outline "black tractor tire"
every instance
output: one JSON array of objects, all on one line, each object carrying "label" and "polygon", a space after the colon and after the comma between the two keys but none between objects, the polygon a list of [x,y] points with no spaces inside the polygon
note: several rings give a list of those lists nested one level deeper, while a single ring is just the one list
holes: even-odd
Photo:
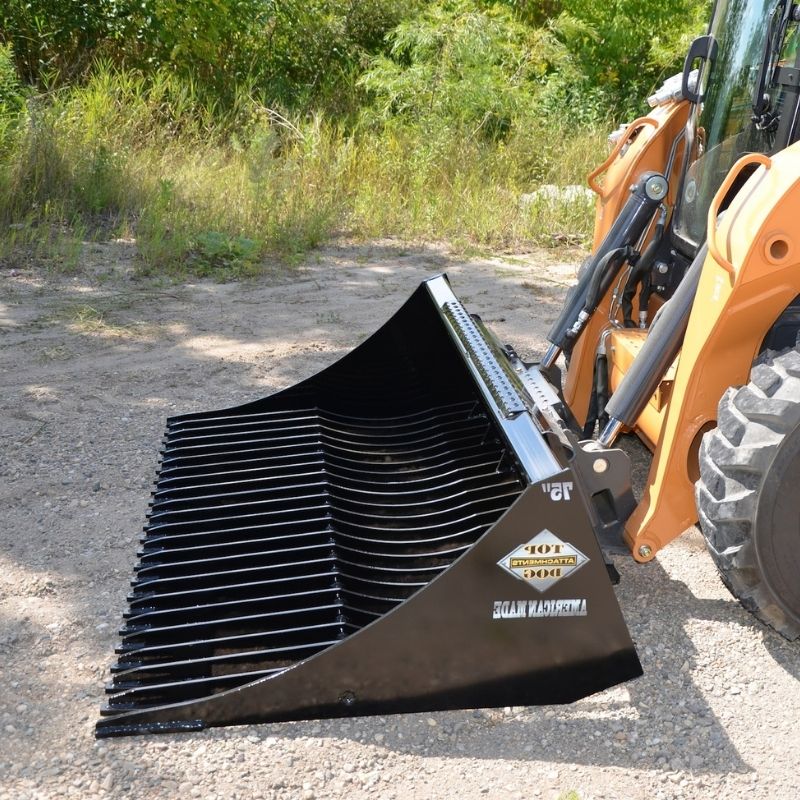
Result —
[{"label": "black tractor tire", "polygon": [[800,351],[789,349],[781,352],[765,351],[754,364],[748,384],[728,389],[720,400],[717,427],[704,436],[700,449],[700,476],[695,489],[700,525],[711,555],[726,586],[748,611],[791,641],[800,637]]}]

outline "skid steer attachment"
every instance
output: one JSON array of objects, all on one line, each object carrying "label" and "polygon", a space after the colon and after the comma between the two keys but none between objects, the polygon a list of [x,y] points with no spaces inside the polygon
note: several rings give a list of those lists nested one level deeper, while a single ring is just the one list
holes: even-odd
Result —
[{"label": "skid steer attachment", "polygon": [[455,298],[444,275],[424,282],[388,324],[336,364],[291,389],[237,408],[169,419],[161,464],[106,707],[96,729],[99,736],[198,729],[207,726],[385,713],[570,702],[641,674],[641,668],[615,597],[598,538],[615,534],[633,506],[623,453],[582,444],[560,417],[560,400],[539,371],[505,348]]}]

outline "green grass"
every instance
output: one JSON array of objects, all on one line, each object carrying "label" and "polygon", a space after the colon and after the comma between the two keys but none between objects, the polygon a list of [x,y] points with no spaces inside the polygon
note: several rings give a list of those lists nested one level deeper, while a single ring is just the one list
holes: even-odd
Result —
[{"label": "green grass", "polygon": [[37,261],[68,271],[80,268],[81,241],[133,235],[137,243],[140,271],[151,274],[188,273],[217,277],[241,277],[257,273],[268,254],[292,263],[301,254],[337,235],[359,238],[394,236],[412,240],[448,240],[464,252],[485,248],[512,250],[532,245],[556,246],[565,240],[586,242],[591,234],[593,210],[589,201],[520,203],[520,196],[545,183],[582,184],[587,171],[605,155],[604,134],[522,119],[502,142],[482,141],[453,129],[424,130],[411,125],[347,129],[319,115],[290,119],[264,107],[245,92],[225,115],[202,105],[190,87],[165,74],[146,80],[101,67],[87,84],[31,100],[15,125],[4,127],[0,144],[0,262]]}]

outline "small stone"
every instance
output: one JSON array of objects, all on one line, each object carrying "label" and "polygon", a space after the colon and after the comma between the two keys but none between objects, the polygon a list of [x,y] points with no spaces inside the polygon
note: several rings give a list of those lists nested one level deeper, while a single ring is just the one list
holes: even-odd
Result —
[{"label": "small stone", "polygon": [[302,796],[303,800],[314,800],[315,796],[313,790],[309,789],[305,789],[302,794]]},{"label": "small stone", "polygon": [[428,718],[427,722],[430,727],[436,727],[438,723],[437,722],[434,718]]},{"label": "small stone", "polygon": [[345,763],[342,768],[342,770],[346,773],[350,774],[354,772],[355,768],[353,764],[351,763]]},{"label": "small stone", "polygon": [[23,703],[21,703],[17,705],[15,710],[18,714],[22,714],[26,712],[27,711],[27,707],[28,706]]},{"label": "small stone", "polygon": [[377,743],[381,743],[383,742],[385,737],[384,734],[379,732],[375,734],[374,739]]}]

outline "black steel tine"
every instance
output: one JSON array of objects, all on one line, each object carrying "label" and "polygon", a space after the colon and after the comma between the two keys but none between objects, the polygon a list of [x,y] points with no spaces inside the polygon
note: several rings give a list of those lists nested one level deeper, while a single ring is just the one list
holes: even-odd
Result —
[{"label": "black steel tine", "polygon": [[[323,384],[305,386],[238,409],[180,416],[168,420],[158,476],[123,628],[106,714],[188,701],[274,676],[378,619],[437,577],[485,533],[521,492],[523,484],[493,423],[471,385],[433,387],[429,378],[374,358],[355,368],[326,371]],[[359,381],[362,368],[377,377],[371,386]]]}]

